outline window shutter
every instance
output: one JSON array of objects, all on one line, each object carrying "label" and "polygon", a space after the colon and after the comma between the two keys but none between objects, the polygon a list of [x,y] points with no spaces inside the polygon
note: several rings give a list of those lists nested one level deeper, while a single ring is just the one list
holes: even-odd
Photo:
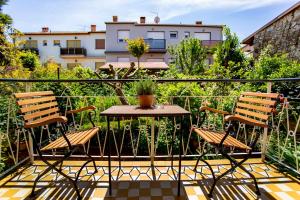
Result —
[{"label": "window shutter", "polygon": [[105,49],[105,39],[96,39],[95,42],[95,49]]}]

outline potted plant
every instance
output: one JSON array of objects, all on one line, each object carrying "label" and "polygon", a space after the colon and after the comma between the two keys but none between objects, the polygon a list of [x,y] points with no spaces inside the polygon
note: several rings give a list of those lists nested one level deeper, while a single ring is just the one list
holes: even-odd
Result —
[{"label": "potted plant", "polygon": [[148,79],[144,80],[142,80],[138,82],[137,87],[137,93],[139,101],[140,107],[143,108],[151,108],[154,104],[155,97],[154,96],[155,84],[152,80]]}]

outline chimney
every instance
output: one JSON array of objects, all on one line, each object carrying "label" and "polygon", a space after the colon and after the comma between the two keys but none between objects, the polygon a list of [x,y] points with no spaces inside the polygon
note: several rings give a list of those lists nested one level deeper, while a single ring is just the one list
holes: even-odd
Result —
[{"label": "chimney", "polygon": [[113,17],[113,22],[118,22],[118,16],[113,16],[112,19]]},{"label": "chimney", "polygon": [[96,32],[96,25],[91,25],[91,32]]},{"label": "chimney", "polygon": [[46,32],[44,33],[49,32],[49,27],[42,27],[42,32]]},{"label": "chimney", "polygon": [[202,25],[202,21],[196,21],[195,24],[198,25]]},{"label": "chimney", "polygon": [[140,18],[140,24],[145,24],[146,22],[146,17],[142,16]]}]

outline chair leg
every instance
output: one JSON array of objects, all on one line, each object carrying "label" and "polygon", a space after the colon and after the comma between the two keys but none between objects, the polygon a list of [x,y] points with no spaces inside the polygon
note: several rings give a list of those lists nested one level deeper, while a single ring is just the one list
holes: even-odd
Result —
[{"label": "chair leg", "polygon": [[79,176],[84,167],[85,167],[88,163],[93,162],[94,169],[95,169],[94,173],[97,173],[98,171],[96,167],[96,164],[94,158],[93,158],[87,153],[84,154],[89,157],[89,160],[88,160],[82,165],[77,173],[78,173],[76,177],[75,178],[75,182],[77,182],[79,178]]},{"label": "chair leg", "polygon": [[194,168],[194,170],[195,172],[197,167],[199,163],[199,162],[202,158],[203,156],[207,154],[207,152],[204,152],[202,155],[201,154],[197,160],[196,164]]},{"label": "chair leg", "polygon": [[234,168],[229,169],[225,172],[216,178],[215,178],[212,186],[208,195],[208,197],[212,198],[212,194],[217,182],[226,175],[230,172],[234,170],[237,166],[232,167]]},{"label": "chair leg", "polygon": [[256,194],[259,195],[261,195],[259,189],[257,181],[254,175],[247,170],[244,166],[240,165],[239,168],[243,170],[245,172],[253,179],[256,190]]},{"label": "chair leg", "polygon": [[30,196],[32,197],[36,194],[34,194],[37,183],[38,182],[41,177],[42,179],[42,175],[43,176],[52,169],[50,166],[40,174],[38,176],[35,180],[34,182]]},{"label": "chair leg", "polygon": [[219,180],[230,172],[232,172],[238,167],[247,173],[254,181],[254,182],[256,189],[256,194],[259,195],[260,195],[260,193],[256,179],[254,175],[250,173],[247,169],[242,166],[243,163],[250,157],[251,153],[248,154],[244,159],[239,162],[238,162],[226,153],[225,154],[222,150],[221,153],[221,154],[230,161],[232,167],[222,174],[216,178],[211,188],[208,196],[211,198],[212,198],[212,194],[216,184]]},{"label": "chair leg", "polygon": [[86,154],[90,159],[93,163],[94,169],[95,169],[94,173],[97,173],[98,171],[96,165],[95,160],[92,156],[87,153]]},{"label": "chair leg", "polygon": [[215,179],[208,195],[208,197],[212,198],[212,194],[217,182],[222,178],[229,173],[234,171],[235,169],[241,165],[247,160],[249,156],[242,160],[243,161],[237,162],[230,157],[226,152],[225,154],[222,150],[220,151],[222,155],[230,161],[232,167],[219,176]]},{"label": "chair leg", "polygon": [[50,164],[50,167],[54,170],[56,171],[67,179],[68,179],[71,184],[72,184],[74,189],[75,189],[77,195],[77,199],[82,199],[80,193],[80,192],[77,185],[76,181],[75,181],[67,175],[60,170]]}]

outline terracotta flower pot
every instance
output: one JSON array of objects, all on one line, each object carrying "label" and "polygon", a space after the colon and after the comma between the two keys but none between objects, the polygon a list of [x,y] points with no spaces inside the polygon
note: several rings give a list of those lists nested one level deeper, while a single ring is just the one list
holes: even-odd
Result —
[{"label": "terracotta flower pot", "polygon": [[139,100],[139,103],[141,108],[151,108],[154,104],[154,95],[140,95],[138,96]]}]

